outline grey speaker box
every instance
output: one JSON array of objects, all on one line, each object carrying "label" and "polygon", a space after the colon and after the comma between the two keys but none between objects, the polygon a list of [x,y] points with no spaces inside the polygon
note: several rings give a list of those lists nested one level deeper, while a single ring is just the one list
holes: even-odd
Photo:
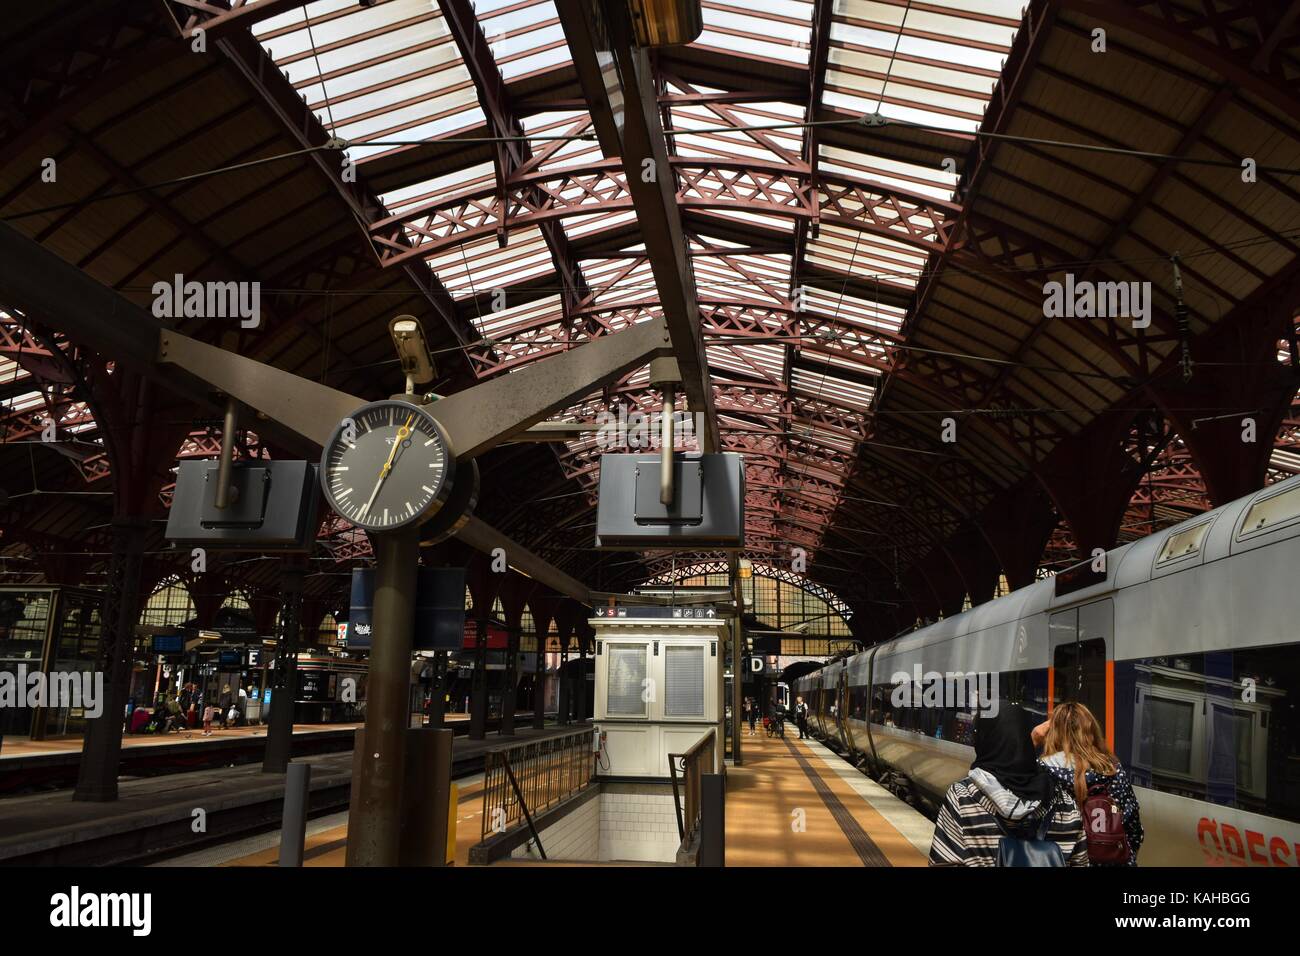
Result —
[{"label": "grey speaker box", "polygon": [[214,505],[218,466],[216,460],[180,461],[165,537],[177,547],[262,551],[311,551],[317,529],[319,497],[316,462],[263,460],[235,463],[231,473],[231,484],[236,490],[232,503],[222,510]]},{"label": "grey speaker box", "polygon": [[596,548],[625,550],[656,549],[744,548],[744,457],[734,453],[677,453],[674,457],[674,499],[667,507],[660,502],[660,459],[658,455],[612,454],[602,455],[598,494]]}]

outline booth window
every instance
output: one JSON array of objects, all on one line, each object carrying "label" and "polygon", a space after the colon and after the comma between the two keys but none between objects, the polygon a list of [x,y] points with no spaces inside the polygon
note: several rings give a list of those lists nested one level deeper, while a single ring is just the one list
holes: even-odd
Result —
[{"label": "booth window", "polygon": [[668,645],[665,649],[665,675],[666,683],[664,705],[664,716],[704,716],[704,646],[680,646]]},{"label": "booth window", "polygon": [[647,665],[647,647],[643,644],[609,644],[609,650],[606,713],[612,716],[646,716],[646,702],[644,694]]}]

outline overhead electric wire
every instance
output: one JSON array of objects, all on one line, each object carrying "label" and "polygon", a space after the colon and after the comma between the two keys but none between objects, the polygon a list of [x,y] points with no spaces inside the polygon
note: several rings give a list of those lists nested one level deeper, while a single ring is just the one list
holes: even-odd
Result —
[{"label": "overhead electric wire", "polygon": [[[720,133],[753,132],[833,126],[855,126],[867,129],[879,129],[891,126],[976,138],[985,138],[1057,149],[1070,149],[1147,160],[1241,170],[1242,162],[1229,160],[1194,157],[1143,150],[976,130],[968,131],[887,118],[878,113],[850,119],[802,121],[686,131],[681,134],[707,135]],[[328,143],[176,177],[150,184],[0,217],[0,221],[10,221],[95,203],[296,157],[324,150],[344,150],[351,147],[371,146],[408,147],[542,141],[593,141],[597,138],[592,131],[579,134],[527,134],[520,136],[448,137],[421,139],[348,140],[334,137]],[[1256,164],[1255,172],[1286,176],[1300,176],[1300,169]]]}]

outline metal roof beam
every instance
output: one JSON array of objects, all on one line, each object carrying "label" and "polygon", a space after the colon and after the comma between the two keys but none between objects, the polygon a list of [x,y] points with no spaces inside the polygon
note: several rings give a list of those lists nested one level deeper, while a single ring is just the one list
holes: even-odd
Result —
[{"label": "metal roof beam", "polygon": [[[605,154],[620,156],[648,254],[690,409],[704,414],[705,432],[701,441],[706,452],[719,449],[717,418],[704,354],[695,282],[676,194],[676,187],[656,100],[656,91],[647,51],[633,46],[626,8],[602,7],[581,0],[556,0],[558,10],[582,88],[591,108]],[[614,75],[600,71],[601,53],[612,54],[619,82],[617,94],[606,83]],[[622,128],[610,127],[614,115],[622,114]]]},{"label": "metal roof beam", "polygon": [[[524,128],[513,108],[504,79],[470,0],[438,0],[438,6],[474,84],[479,102],[493,136],[504,140],[496,144],[498,189],[503,200],[508,197],[509,184],[516,174],[527,167],[534,156],[528,142],[523,137]],[[586,296],[589,291],[579,264],[561,224],[554,220],[547,220],[538,225],[565,288],[562,300],[567,308]],[[508,234],[503,221],[498,228],[498,241],[504,247]],[[531,187],[535,202],[541,203],[544,198],[536,187]]]}]

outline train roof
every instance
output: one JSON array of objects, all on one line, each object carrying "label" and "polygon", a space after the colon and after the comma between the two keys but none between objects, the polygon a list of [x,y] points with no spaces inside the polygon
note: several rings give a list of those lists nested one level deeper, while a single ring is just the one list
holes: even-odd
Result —
[{"label": "train roof", "polygon": [[[851,675],[856,675],[867,665],[869,652],[901,652],[1001,625],[1044,611],[1084,603],[1100,594],[1143,583],[1165,572],[1156,566],[1166,543],[1174,536],[1205,526],[1204,536],[1196,539],[1193,551],[1190,538],[1178,551],[1188,553],[1168,557],[1169,571],[1180,569],[1188,563],[1204,563],[1228,556],[1243,516],[1256,502],[1300,489],[1300,474],[1145,537],[1106,552],[1106,579],[1059,596],[1055,577],[1034,582],[1011,593],[867,649],[845,660],[833,662],[805,676],[809,679],[838,674],[838,668],[848,666]],[[1300,513],[1288,519],[1293,534],[1300,534]]]}]

